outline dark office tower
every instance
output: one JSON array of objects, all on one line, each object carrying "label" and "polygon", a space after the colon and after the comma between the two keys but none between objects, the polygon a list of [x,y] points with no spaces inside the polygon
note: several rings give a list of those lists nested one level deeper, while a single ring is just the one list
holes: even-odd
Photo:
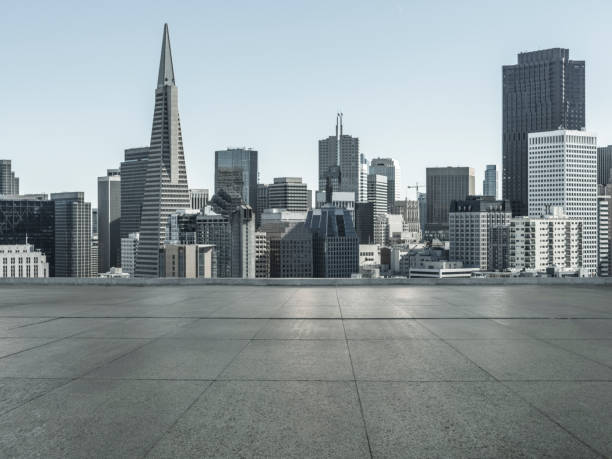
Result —
[{"label": "dark office tower", "polygon": [[598,178],[597,183],[600,185],[606,185],[612,183],[612,144],[605,147],[601,147],[597,148],[597,176]]},{"label": "dark office tower", "polygon": [[120,249],[121,245],[120,234],[121,200],[121,177],[118,169],[109,169],[106,176],[98,177],[98,273],[105,273],[109,271],[111,267],[121,267],[121,262]]},{"label": "dark office tower", "polygon": [[274,183],[268,185],[269,201],[269,208],[284,209],[297,212],[307,212],[309,209],[307,184],[302,183],[302,178],[298,177],[280,177],[274,179]]},{"label": "dark office tower", "polygon": [[55,274],[55,202],[48,200],[46,196],[28,197],[17,196],[0,198],[0,245],[10,245],[25,244],[27,237],[27,242],[46,255],[46,259],[49,264],[49,274],[52,278]]},{"label": "dark office tower", "polygon": [[168,27],[166,23],[164,31],[157,87],[155,91],[155,106],[148,163],[145,184],[140,229],[140,243],[136,263],[136,277],[159,277],[159,250],[164,241],[168,216],[177,210],[190,207],[189,195],[180,121],[178,110],[178,90],[175,83]]},{"label": "dark office tower", "polygon": [[0,160],[0,195],[19,195],[19,180],[12,169],[11,160]]},{"label": "dark office tower", "polygon": [[579,130],[585,126],[585,61],[569,61],[569,49],[554,48],[546,50],[518,54],[518,64],[503,66],[503,132],[502,136],[503,152],[503,198],[511,201],[513,215],[528,215],[528,133],[568,129]]},{"label": "dark office tower", "polygon": [[257,188],[258,166],[258,151],[244,148],[235,148],[215,152],[215,193],[222,189],[229,193],[232,190],[239,193],[243,201],[253,209],[257,209]]},{"label": "dark office tower", "polygon": [[121,238],[125,238],[132,233],[136,233],[140,231],[141,216],[143,203],[144,190],[150,147],[141,147],[139,148],[126,149],[124,160],[120,165],[121,187],[121,203],[120,232]]},{"label": "dark office tower", "polygon": [[467,167],[435,167],[426,169],[426,195],[427,213],[426,234],[428,239],[434,237],[443,240],[448,240],[449,220],[449,211],[452,200],[464,200],[469,195],[475,195],[475,184],[474,169]]},{"label": "dark office tower", "polygon": [[84,201],[84,192],[79,192],[51,193],[51,198],[55,203],[55,277],[91,277],[91,272],[91,204]]},{"label": "dark office tower", "polygon": [[334,191],[354,192],[355,200],[359,200],[360,182],[360,174],[361,164],[359,152],[359,139],[343,134],[342,113],[337,114],[336,133],[335,135],[319,141],[319,191],[326,191],[327,176],[331,174],[334,178],[332,182]]},{"label": "dark office tower", "polygon": [[374,243],[374,202],[359,202],[355,204],[355,228],[360,244],[370,244]]},{"label": "dark office tower", "polygon": [[96,208],[92,208],[91,224],[92,232],[92,236],[97,236],[98,234],[98,209]]},{"label": "dark office tower", "polygon": [[257,186],[257,205],[255,210],[256,222],[256,228],[260,229],[259,228],[262,222],[262,216],[265,209],[270,208],[269,203],[269,194],[268,185],[259,183]]}]

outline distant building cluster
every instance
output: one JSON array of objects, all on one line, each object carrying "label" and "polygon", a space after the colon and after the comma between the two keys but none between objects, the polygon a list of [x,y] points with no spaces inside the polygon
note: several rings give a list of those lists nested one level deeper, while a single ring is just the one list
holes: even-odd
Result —
[{"label": "distant building cluster", "polygon": [[[493,164],[486,165],[481,193],[477,192],[474,168],[462,164],[426,168],[424,185],[402,185],[399,160],[378,153],[370,159],[361,151],[359,138],[346,134],[341,112],[337,114],[334,134],[318,141],[318,182],[313,190],[298,176],[274,177],[271,183],[260,183],[259,151],[241,146],[214,151],[214,187],[189,189],[168,27],[164,26],[150,145],[125,149],[123,162],[97,179],[97,207],[92,209],[81,191],[23,196],[10,160],[0,160],[0,277],[91,277],[282,278],[538,276],[610,276],[612,255],[612,146],[597,147],[597,137],[585,129],[585,62],[569,60],[569,50],[559,48],[518,54],[518,63],[502,67],[502,169]],[[409,201],[406,191],[414,188],[417,199]]]}]

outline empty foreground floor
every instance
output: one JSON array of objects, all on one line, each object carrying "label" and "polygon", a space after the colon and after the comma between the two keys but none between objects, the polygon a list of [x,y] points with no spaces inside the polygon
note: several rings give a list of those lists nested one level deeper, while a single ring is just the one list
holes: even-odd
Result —
[{"label": "empty foreground floor", "polygon": [[337,457],[522,456],[589,457],[612,456],[612,287],[533,286],[335,287],[80,287],[0,287],[0,457],[232,457]]}]

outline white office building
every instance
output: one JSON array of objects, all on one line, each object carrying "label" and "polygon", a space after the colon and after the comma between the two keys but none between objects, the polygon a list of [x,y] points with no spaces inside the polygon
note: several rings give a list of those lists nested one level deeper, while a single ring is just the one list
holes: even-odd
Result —
[{"label": "white office building", "polygon": [[123,273],[127,273],[130,277],[134,277],[136,259],[138,251],[139,243],[139,233],[131,233],[125,238],[121,238],[121,261],[122,269]]},{"label": "white office building", "polygon": [[546,132],[530,133],[528,139],[528,215],[537,218],[550,212],[551,207],[562,207],[565,214],[570,220],[582,222],[582,255],[581,264],[589,276],[596,276],[598,255],[597,242],[597,139],[595,135],[585,131],[567,130],[559,130]]},{"label": "white office building", "polygon": [[46,260],[46,256],[40,251],[35,249],[34,246],[26,242],[26,244],[14,245],[0,245],[0,278],[45,278],[49,276],[49,265]]},{"label": "white office building", "polygon": [[[530,217],[517,217],[512,219],[510,223],[509,242],[509,266],[511,270],[537,272],[541,273],[550,268],[560,271],[578,271],[581,267],[582,228],[583,222],[572,219],[565,215],[561,207],[552,207],[551,213],[538,218]],[[585,270],[585,275],[589,272]]]},{"label": "white office building", "polygon": [[612,200],[612,196],[606,194],[602,194],[598,196],[598,250],[598,275],[602,277],[606,277],[610,276],[610,215],[610,201]]}]

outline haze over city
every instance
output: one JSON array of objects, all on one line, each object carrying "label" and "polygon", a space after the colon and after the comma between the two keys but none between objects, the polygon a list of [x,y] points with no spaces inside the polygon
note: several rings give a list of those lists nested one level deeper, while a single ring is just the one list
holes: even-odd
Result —
[{"label": "haze over city", "polygon": [[235,145],[257,148],[262,182],[269,182],[273,177],[300,175],[312,190],[317,188],[317,140],[333,134],[336,111],[343,111],[345,132],[360,138],[360,150],[368,157],[395,157],[402,165],[402,185],[425,184],[425,167],[450,165],[475,167],[476,183],[480,185],[485,164],[501,164],[501,65],[515,63],[518,52],[556,47],[570,48],[570,58],[586,61],[586,127],[597,134],[599,145],[612,144],[610,76],[612,69],[607,46],[612,40],[607,21],[612,10],[608,2],[542,4],[531,2],[408,3],[404,2],[305,2],[286,4],[264,2],[184,2],[171,8],[164,2],[114,2],[85,7],[80,2],[5,4],[0,22],[0,37],[4,45],[0,83],[6,90],[0,117],[3,156],[10,157],[21,178],[22,193],[84,189],[87,201],[96,201],[96,178],[121,161],[126,148],[149,145],[161,23],[170,24],[189,186],[213,188],[214,151]]}]

